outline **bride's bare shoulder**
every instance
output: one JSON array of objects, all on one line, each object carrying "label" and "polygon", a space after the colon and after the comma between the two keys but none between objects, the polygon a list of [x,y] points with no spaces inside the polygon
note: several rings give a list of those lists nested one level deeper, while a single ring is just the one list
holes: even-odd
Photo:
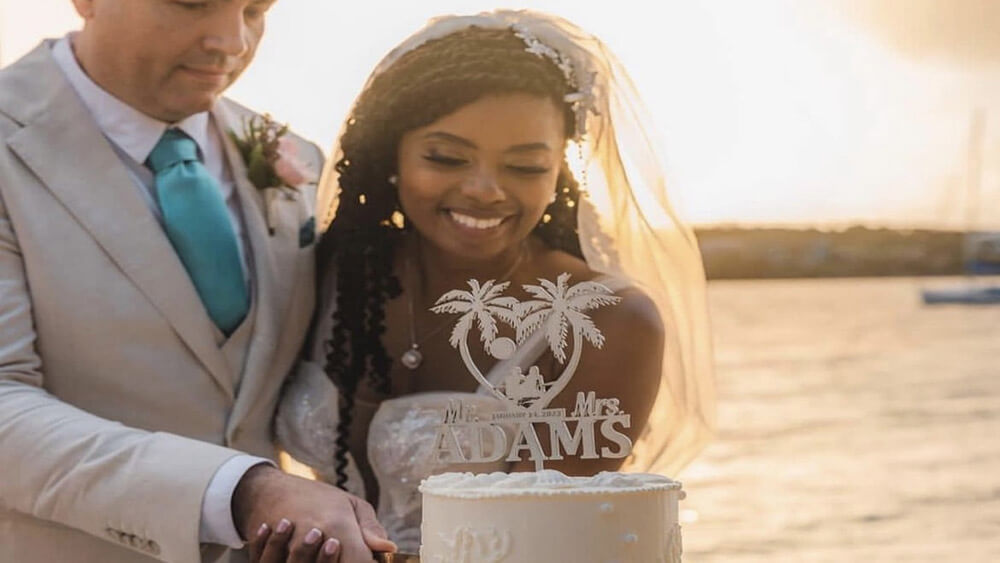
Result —
[{"label": "bride's bare shoulder", "polygon": [[533,281],[539,278],[555,281],[560,274],[567,273],[571,275],[571,284],[583,281],[601,281],[610,287],[622,300],[617,306],[603,309],[601,315],[611,321],[631,320],[657,332],[663,332],[662,324],[656,305],[646,292],[626,279],[614,278],[605,273],[590,268],[585,261],[564,251],[552,249],[545,249],[535,252],[533,260],[525,277]]}]

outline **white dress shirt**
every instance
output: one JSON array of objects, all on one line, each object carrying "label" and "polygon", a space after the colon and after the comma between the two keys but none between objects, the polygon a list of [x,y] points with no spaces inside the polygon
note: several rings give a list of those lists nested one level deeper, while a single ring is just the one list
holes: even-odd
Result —
[{"label": "white dress shirt", "polygon": [[[251,284],[246,250],[249,245],[237,194],[230,170],[226,164],[224,148],[218,127],[208,112],[199,113],[173,124],[162,122],[144,114],[108,93],[87,76],[74,55],[71,44],[72,33],[54,43],[52,52],[54,59],[115,150],[132,177],[137,189],[152,212],[162,222],[162,216],[156,195],[153,173],[143,164],[168,128],[174,127],[183,131],[197,143],[208,171],[217,181],[228,210],[237,238],[245,280]],[[231,501],[234,490],[242,477],[250,468],[262,463],[272,463],[267,459],[246,455],[239,455],[230,459],[217,470],[203,497],[199,540],[204,543],[215,543],[237,548],[243,545],[232,518]]]},{"label": "white dress shirt", "polygon": [[250,281],[247,255],[248,241],[242,221],[242,213],[234,182],[225,160],[225,153],[218,128],[208,112],[198,113],[172,125],[144,114],[108,93],[87,76],[74,56],[70,41],[71,34],[54,43],[53,56],[70,83],[118,154],[135,182],[144,201],[162,225],[163,220],[156,194],[153,172],[145,166],[146,160],[168,128],[180,129],[197,143],[203,158],[203,163],[209,173],[217,182],[226,205],[237,240],[245,280]]}]

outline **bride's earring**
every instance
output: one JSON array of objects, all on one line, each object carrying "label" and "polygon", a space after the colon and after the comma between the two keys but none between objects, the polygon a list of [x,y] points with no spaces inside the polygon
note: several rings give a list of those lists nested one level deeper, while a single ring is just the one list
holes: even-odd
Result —
[{"label": "bride's earring", "polygon": [[387,180],[390,184],[395,186],[398,185],[399,177],[398,175],[394,174],[390,176],[389,176]]}]

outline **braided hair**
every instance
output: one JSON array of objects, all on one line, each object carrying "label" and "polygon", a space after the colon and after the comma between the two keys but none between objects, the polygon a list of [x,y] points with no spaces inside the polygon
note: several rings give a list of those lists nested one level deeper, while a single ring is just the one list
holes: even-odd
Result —
[{"label": "braided hair", "polygon": [[[523,93],[551,99],[565,111],[565,138],[575,138],[576,119],[572,109],[563,99],[572,91],[562,72],[550,59],[527,52],[524,42],[510,30],[471,27],[424,44],[402,56],[395,64],[373,79],[359,97],[341,137],[342,156],[335,164],[341,190],[336,215],[318,247],[318,272],[322,277],[332,266],[336,276],[337,300],[332,333],[326,344],[325,372],[338,388],[341,402],[335,454],[336,484],[344,488],[346,481],[347,454],[355,394],[362,380],[386,398],[391,394],[389,372],[392,362],[382,342],[386,300],[397,297],[402,291],[400,282],[393,272],[394,254],[403,233],[411,228],[401,210],[396,189],[389,179],[396,172],[399,142],[404,133],[430,124],[487,95]],[[578,185],[564,161],[557,183],[557,195],[532,233],[550,247],[582,258],[577,230]]]}]

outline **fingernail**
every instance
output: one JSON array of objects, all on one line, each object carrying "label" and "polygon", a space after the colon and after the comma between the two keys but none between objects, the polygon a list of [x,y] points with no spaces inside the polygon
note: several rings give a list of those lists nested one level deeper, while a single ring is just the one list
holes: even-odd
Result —
[{"label": "fingernail", "polygon": [[324,547],[324,553],[327,555],[332,555],[336,552],[339,547],[339,541],[333,538],[331,538],[325,542]]},{"label": "fingernail", "polygon": [[259,528],[257,532],[257,537],[261,537],[263,536],[268,532],[269,528],[267,524],[263,523]]},{"label": "fingernail", "polygon": [[288,520],[283,518],[279,523],[276,530],[279,533],[284,533],[288,531],[292,523]]},{"label": "fingernail", "polygon": [[305,536],[304,541],[307,545],[312,545],[318,542],[322,536],[322,532],[314,527],[313,529],[309,531],[307,535]]}]

